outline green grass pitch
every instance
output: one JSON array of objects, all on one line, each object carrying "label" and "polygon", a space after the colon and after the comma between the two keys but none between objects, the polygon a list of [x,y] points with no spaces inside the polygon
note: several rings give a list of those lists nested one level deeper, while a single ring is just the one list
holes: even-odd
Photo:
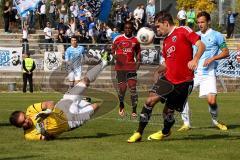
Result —
[{"label": "green grass pitch", "polygon": [[[87,94],[95,98],[92,100],[102,102],[101,108],[95,118],[89,121],[83,126],[70,132],[66,132],[53,141],[42,141],[36,142],[23,140],[23,130],[9,126],[8,118],[10,113],[15,110],[25,110],[27,106],[33,103],[48,100],[58,100],[63,96],[59,93],[35,93],[31,94],[13,93],[0,93],[0,160],[22,160],[20,159],[39,160],[43,159],[50,160],[54,160],[58,159],[65,160],[154,160],[238,160],[240,157],[239,153],[240,143],[240,93],[222,93],[218,95],[218,103],[220,107],[219,119],[229,126],[229,130],[225,132],[218,130],[212,126],[207,104],[205,99],[199,99],[197,93],[193,93],[190,97],[191,116],[193,129],[187,132],[179,132],[175,131],[182,125],[179,114],[176,114],[176,122],[173,128],[173,134],[163,141],[147,141],[147,136],[152,133],[162,128],[162,117],[160,116],[163,106],[162,104],[158,104],[154,110],[154,115],[151,120],[144,133],[142,142],[129,145],[126,141],[137,128],[138,124],[136,120],[132,120],[128,117],[122,118],[118,117],[118,110],[116,106],[118,104],[116,96],[112,93],[106,93],[100,92],[90,92]],[[146,98],[146,94],[141,93],[139,97],[139,104],[138,111],[140,111],[143,103]]]}]

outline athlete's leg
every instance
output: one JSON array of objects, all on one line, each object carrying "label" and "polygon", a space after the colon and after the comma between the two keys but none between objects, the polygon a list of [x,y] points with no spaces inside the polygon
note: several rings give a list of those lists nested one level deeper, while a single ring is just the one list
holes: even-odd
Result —
[{"label": "athlete's leg", "polygon": [[181,113],[181,117],[184,123],[184,125],[190,127],[190,113],[189,104],[190,103],[186,102],[183,112]]},{"label": "athlete's leg", "polygon": [[85,90],[90,84],[90,83],[94,81],[104,68],[107,66],[107,62],[105,61],[101,61],[100,64],[99,64],[95,66],[87,72],[85,77],[79,82],[71,89],[66,92],[66,94],[71,95],[82,95]]},{"label": "athlete's leg", "polygon": [[138,132],[142,135],[144,130],[148,123],[150,119],[153,108],[154,107],[156,103],[160,101],[161,97],[155,93],[151,92],[150,92],[148,97],[147,100],[146,100],[144,105],[140,114],[140,120],[139,125],[137,131]]},{"label": "athlete's leg", "polygon": [[[190,109],[188,101],[187,101],[185,105],[184,109],[182,113],[180,113],[181,115],[182,121],[183,119],[183,124],[180,129],[177,130],[179,131],[186,131],[190,129],[191,128],[191,124],[190,119],[191,121],[190,116]],[[201,80],[199,76],[195,75],[194,82],[193,90],[198,87]]]},{"label": "athlete's leg", "polygon": [[212,121],[214,125],[217,125],[218,121],[217,123],[218,111],[218,107],[216,101],[216,94],[208,94],[207,99],[209,107],[209,112],[211,115]]},{"label": "athlete's leg", "polygon": [[136,110],[138,102],[138,97],[136,85],[137,85],[137,80],[135,79],[128,79],[128,85],[130,92],[131,96],[132,110],[132,116],[134,117],[138,116],[136,115],[137,111]]},{"label": "athlete's leg", "polygon": [[120,116],[124,116],[125,114],[124,105],[124,101],[125,95],[127,88],[127,72],[125,71],[116,71],[116,78],[118,82],[117,88],[119,101],[120,102],[119,109],[119,114]]}]

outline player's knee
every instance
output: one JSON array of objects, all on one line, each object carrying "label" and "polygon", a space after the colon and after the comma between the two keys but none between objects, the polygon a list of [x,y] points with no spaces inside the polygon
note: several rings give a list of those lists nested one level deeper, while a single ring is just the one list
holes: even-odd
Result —
[{"label": "player's knee", "polygon": [[118,88],[121,93],[125,93],[127,88],[127,84],[125,83],[119,83],[118,86]]},{"label": "player's knee", "polygon": [[150,107],[154,107],[154,106],[156,103],[153,98],[150,97],[149,96],[145,102],[146,105]]},{"label": "player's knee", "polygon": [[97,111],[95,110],[99,109],[99,105],[96,103],[94,103],[90,106],[92,106],[94,111]]},{"label": "player's knee", "polygon": [[137,81],[132,79],[130,79],[129,78],[128,83],[129,88],[136,88]]},{"label": "player's knee", "polygon": [[208,100],[208,102],[209,106],[213,106],[217,105],[215,100]]},{"label": "player's knee", "polygon": [[88,77],[84,77],[83,80],[83,81],[87,87],[88,86],[90,85],[90,81]]}]

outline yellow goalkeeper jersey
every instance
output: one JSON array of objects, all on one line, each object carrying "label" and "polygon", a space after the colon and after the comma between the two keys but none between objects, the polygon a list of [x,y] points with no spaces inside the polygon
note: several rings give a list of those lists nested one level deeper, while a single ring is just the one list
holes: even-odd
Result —
[{"label": "yellow goalkeeper jersey", "polygon": [[[66,115],[65,116],[64,112],[57,108],[54,108],[53,112],[46,118],[42,122],[45,129],[50,135],[56,136],[62,133],[63,132],[67,131],[70,129],[68,123]],[[35,119],[36,115],[40,112],[42,111],[42,103],[35,103],[27,108],[26,115],[28,117],[30,117],[33,122],[33,127],[29,129],[24,132],[25,139],[30,140],[40,140],[41,136],[41,135],[36,128],[36,124],[37,122]]]}]

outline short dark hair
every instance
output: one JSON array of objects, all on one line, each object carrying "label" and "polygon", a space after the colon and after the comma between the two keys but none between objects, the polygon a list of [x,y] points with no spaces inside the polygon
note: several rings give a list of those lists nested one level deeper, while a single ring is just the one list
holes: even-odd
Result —
[{"label": "short dark hair", "polygon": [[12,113],[9,118],[9,120],[10,124],[11,124],[19,128],[23,127],[17,123],[18,118],[20,113],[24,113],[21,111],[15,111],[13,112]]},{"label": "short dark hair", "polygon": [[125,22],[124,26],[129,25],[131,25],[133,29],[134,24],[133,26],[133,23],[130,21],[126,21],[128,22]]},{"label": "short dark hair", "polygon": [[72,36],[71,37],[72,40],[73,38],[77,40],[78,39],[77,36],[74,35]]},{"label": "short dark hair", "polygon": [[204,16],[208,22],[211,21],[211,17],[209,13],[205,11],[201,11],[203,12],[199,12],[197,15],[197,18]]},{"label": "short dark hair", "polygon": [[173,18],[171,14],[165,11],[161,11],[157,13],[155,17],[155,21],[158,22],[162,23],[164,21],[168,21],[170,25],[174,25],[174,23]]}]

